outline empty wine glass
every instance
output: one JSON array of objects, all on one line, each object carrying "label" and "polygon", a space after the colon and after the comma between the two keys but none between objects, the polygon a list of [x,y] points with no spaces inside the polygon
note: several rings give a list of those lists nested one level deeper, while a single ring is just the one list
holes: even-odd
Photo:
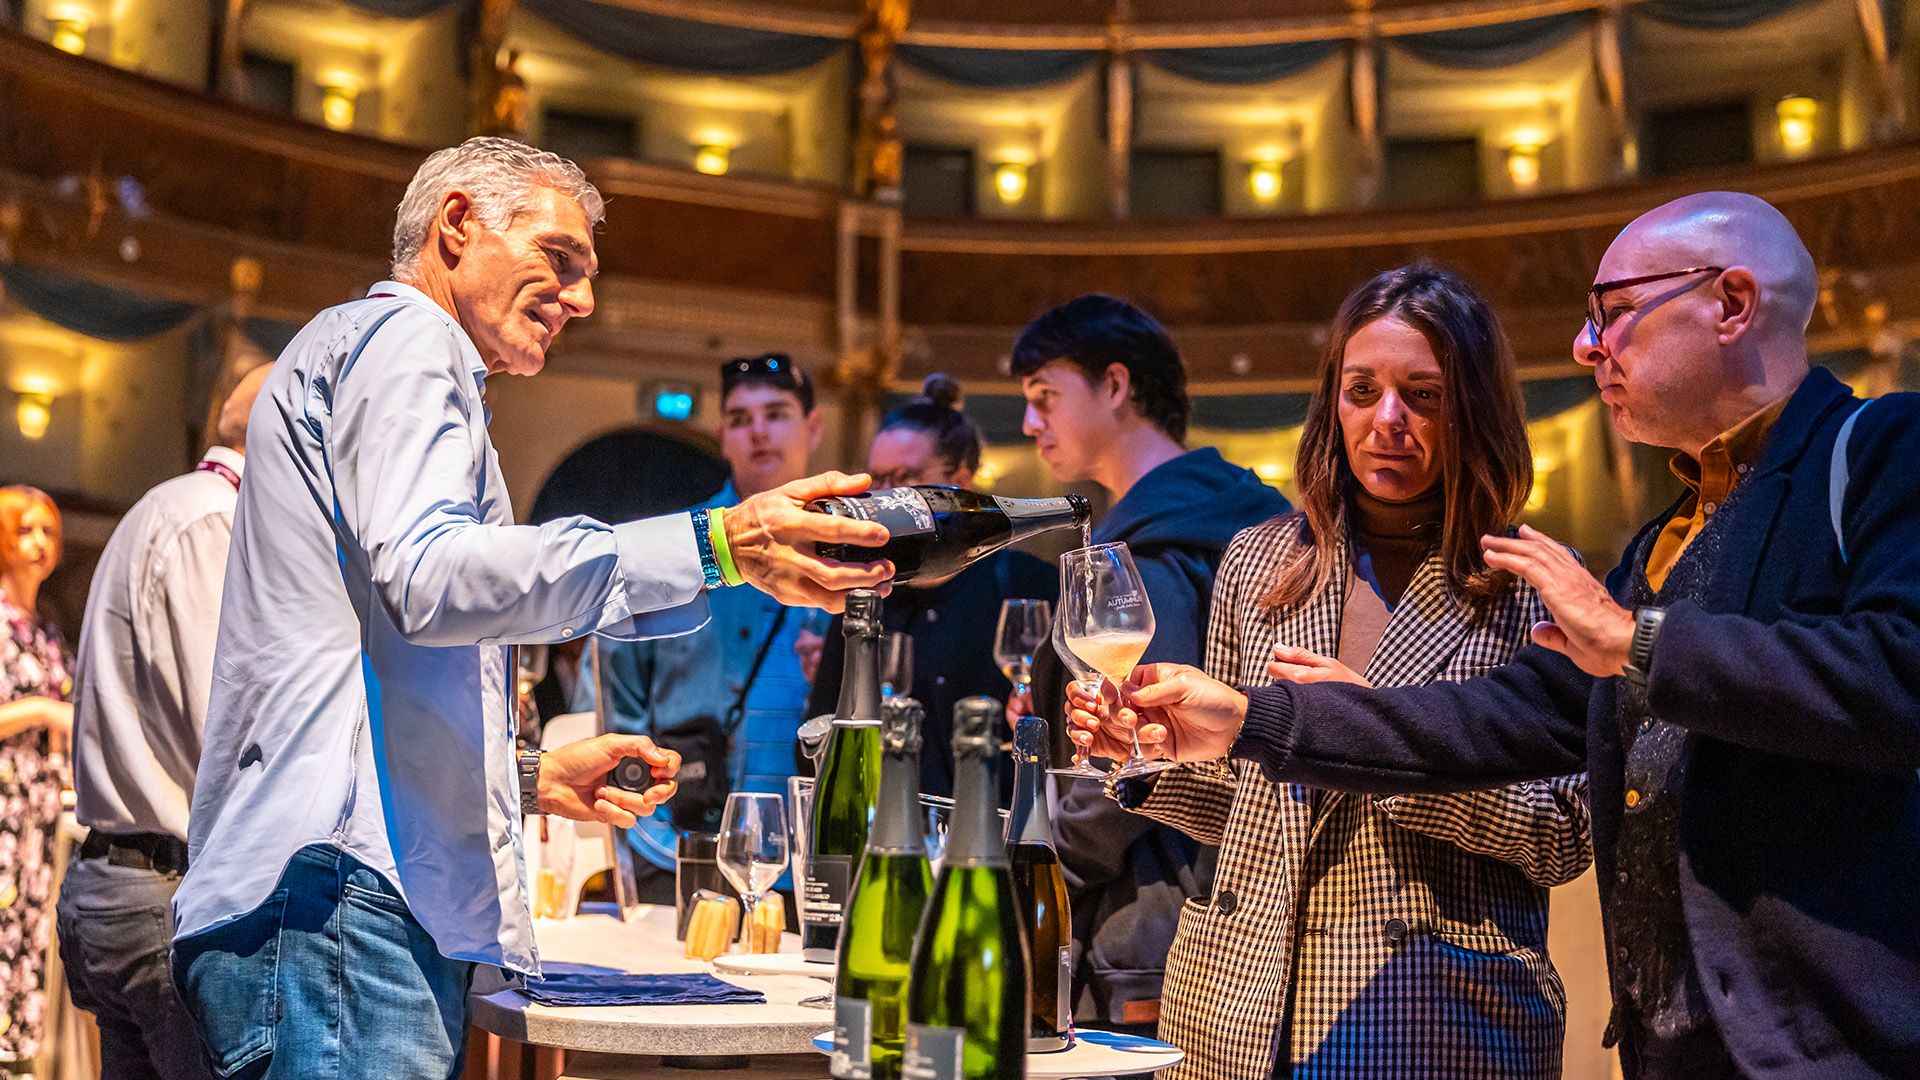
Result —
[{"label": "empty wine glass", "polygon": [[[1051,639],[1053,647],[1080,690],[1090,697],[1098,697],[1101,686],[1101,674],[1066,647],[1062,622],[1065,610],[1064,604],[1054,619]],[[1054,767],[1047,770],[1054,775],[1104,780],[1106,774],[1088,761],[1085,751],[1074,745],[1074,764],[1070,767]]]},{"label": "empty wine glass", "polygon": [[1005,599],[1001,605],[994,646],[994,658],[997,666],[1013,685],[1016,695],[1027,695],[1030,690],[1032,665],[1036,651],[1047,642],[1051,631],[1052,611],[1049,601],[1033,599]]},{"label": "empty wine glass", "polygon": [[[1061,557],[1061,598],[1063,638],[1067,649],[1118,688],[1130,675],[1153,638],[1155,623],[1151,605],[1140,574],[1125,543],[1109,543],[1069,551]],[[1147,760],[1139,746],[1137,727],[1132,733],[1132,752],[1128,761],[1109,775],[1117,779],[1154,773],[1174,766],[1173,760]]]},{"label": "empty wine glass", "polygon": [[898,696],[907,696],[912,693],[914,660],[913,638],[903,631],[883,634],[880,641],[880,671],[883,700]]},{"label": "empty wine glass", "polygon": [[722,872],[740,894],[744,903],[743,940],[750,938],[754,910],[759,900],[787,869],[789,846],[788,826],[782,796],[776,793],[733,792],[728,795],[720,826],[717,847],[717,861]]}]

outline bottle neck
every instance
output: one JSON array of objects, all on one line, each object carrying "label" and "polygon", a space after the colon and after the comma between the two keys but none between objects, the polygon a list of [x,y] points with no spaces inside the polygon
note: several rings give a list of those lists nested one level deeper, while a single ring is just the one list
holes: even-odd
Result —
[{"label": "bottle neck", "polygon": [[875,632],[847,636],[845,664],[835,718],[835,723],[878,724],[880,720],[881,690],[879,674],[879,634]]},{"label": "bottle neck", "polygon": [[955,802],[944,860],[945,865],[980,866],[1008,866],[1008,861],[998,819],[994,764],[991,759],[968,754],[956,760],[954,798]]},{"label": "bottle neck", "polygon": [[1061,496],[1057,497],[1028,499],[996,498],[996,502],[1009,521],[1012,541],[1023,540],[1038,534],[1058,529],[1079,526],[1091,519],[1088,505],[1084,500]]},{"label": "bottle neck", "polygon": [[1046,786],[1048,759],[1046,748],[1042,745],[1035,755],[1015,750],[1015,775],[1011,810],[1007,825],[1006,837],[1009,844],[1038,843],[1054,848],[1054,835]]},{"label": "bottle neck", "polygon": [[868,850],[888,854],[925,854],[924,819],[919,806],[918,783],[920,772],[919,755],[915,753],[897,753],[888,751],[882,759],[880,788]]}]

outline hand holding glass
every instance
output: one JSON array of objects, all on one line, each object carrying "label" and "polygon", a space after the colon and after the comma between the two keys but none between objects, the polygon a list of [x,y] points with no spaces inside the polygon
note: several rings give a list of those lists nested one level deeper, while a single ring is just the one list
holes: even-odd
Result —
[{"label": "hand holding glass", "polygon": [[[1055,618],[1052,630],[1052,645],[1079,689],[1089,697],[1099,697],[1101,686],[1101,674],[1075,654],[1065,643],[1064,619],[1066,608],[1063,604]],[[1056,775],[1094,779],[1104,779],[1106,774],[1090,764],[1086,750],[1075,746],[1073,767],[1054,767],[1047,771]]]},{"label": "hand holding glass", "polygon": [[721,871],[740,894],[745,905],[743,926],[751,928],[754,908],[762,895],[778,880],[788,865],[788,827],[782,797],[776,793],[735,792],[728,795],[718,835],[717,860]]}]

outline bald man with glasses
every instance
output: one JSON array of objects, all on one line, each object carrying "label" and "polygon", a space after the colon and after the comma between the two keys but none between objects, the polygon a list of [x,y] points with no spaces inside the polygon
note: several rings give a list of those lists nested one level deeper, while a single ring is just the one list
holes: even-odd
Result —
[{"label": "bald man with glasses", "polygon": [[1630,1079],[1920,1077],[1920,493],[1920,397],[1901,393],[1862,403],[1828,371],[1809,365],[1805,334],[1818,296],[1815,263],[1785,217],[1753,196],[1709,192],[1665,204],[1631,223],[1604,255],[1573,356],[1591,369],[1614,424],[1630,440],[1672,448],[1683,495],[1636,536],[1603,588],[1558,544],[1534,529],[1482,540],[1488,563],[1535,584],[1552,616],[1512,662],[1476,680],[1389,691],[1312,681],[1309,669],[1275,663],[1275,686],[1229,688],[1190,668],[1156,664],[1135,671],[1125,708],[1077,699],[1075,740],[1115,754],[1130,728],[1177,759],[1251,759],[1276,781],[1372,793],[1466,790],[1587,770],[1615,1009],[1611,1029]]}]

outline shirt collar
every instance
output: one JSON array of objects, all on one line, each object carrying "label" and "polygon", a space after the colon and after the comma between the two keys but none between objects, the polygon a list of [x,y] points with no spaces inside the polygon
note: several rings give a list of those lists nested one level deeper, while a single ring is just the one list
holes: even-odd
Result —
[{"label": "shirt collar", "polygon": [[237,475],[244,475],[245,463],[245,455],[239,451],[223,445],[217,445],[209,448],[203,456],[202,460],[216,462],[229,468]]},{"label": "shirt collar", "polygon": [[1760,457],[1768,435],[1790,400],[1789,395],[1762,408],[1712,440],[1702,451],[1699,459],[1684,453],[1676,453],[1669,463],[1672,471],[1692,491],[1718,501]]},{"label": "shirt collar", "polygon": [[470,371],[483,383],[488,374],[485,362],[474,345],[470,336],[453,315],[416,287],[394,280],[386,280],[375,285],[367,294],[369,298],[383,294],[428,307],[446,318],[457,330]]}]

